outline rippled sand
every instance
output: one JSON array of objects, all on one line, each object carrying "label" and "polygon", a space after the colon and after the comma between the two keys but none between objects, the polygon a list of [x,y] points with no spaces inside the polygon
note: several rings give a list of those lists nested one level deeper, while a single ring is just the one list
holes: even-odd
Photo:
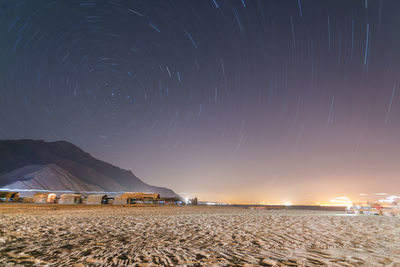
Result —
[{"label": "rippled sand", "polygon": [[288,210],[272,211],[225,207],[154,207],[150,208],[101,206],[73,206],[18,204],[2,204],[0,208],[0,266],[30,266],[34,265],[65,266],[234,266],[361,266],[400,266],[400,219],[392,217],[364,216],[349,216],[336,212],[306,211],[292,211]]}]

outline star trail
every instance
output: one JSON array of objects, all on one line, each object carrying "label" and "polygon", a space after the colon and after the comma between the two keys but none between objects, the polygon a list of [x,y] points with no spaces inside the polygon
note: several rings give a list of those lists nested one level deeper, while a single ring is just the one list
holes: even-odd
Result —
[{"label": "star trail", "polygon": [[22,138],[70,141],[99,158],[132,171],[148,183],[172,188],[178,193],[206,200],[249,203],[318,203],[345,196],[355,198],[361,194],[384,192],[395,195],[400,187],[399,171],[400,147],[400,95],[398,91],[400,63],[400,2],[395,0],[336,0],[332,1],[300,0],[270,1],[266,0],[136,1],[82,1],[2,0],[0,7],[0,139],[18,139]]}]

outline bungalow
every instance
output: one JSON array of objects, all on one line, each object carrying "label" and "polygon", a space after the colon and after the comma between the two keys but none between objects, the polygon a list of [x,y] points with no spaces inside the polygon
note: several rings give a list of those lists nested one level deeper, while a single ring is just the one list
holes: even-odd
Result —
[{"label": "bungalow", "polygon": [[60,204],[81,204],[82,202],[82,195],[80,194],[62,194],[58,202]]},{"label": "bungalow", "polygon": [[18,202],[19,196],[19,192],[13,192],[5,191],[1,191],[0,194],[0,202]]},{"label": "bungalow", "polygon": [[91,205],[109,204],[111,202],[112,198],[108,197],[107,195],[101,194],[95,194],[91,195],[88,195],[86,204]]},{"label": "bungalow", "polygon": [[113,203],[114,205],[131,204],[156,204],[160,198],[160,194],[148,193],[131,192],[127,192],[122,194],[115,197]]},{"label": "bungalow", "polygon": [[51,203],[55,203],[56,201],[56,194],[52,193],[35,193],[33,197],[33,202],[38,204]]},{"label": "bungalow", "polygon": [[171,197],[167,198],[160,198],[159,203],[159,204],[166,205],[182,205],[183,203],[184,202],[180,199],[175,197]]}]

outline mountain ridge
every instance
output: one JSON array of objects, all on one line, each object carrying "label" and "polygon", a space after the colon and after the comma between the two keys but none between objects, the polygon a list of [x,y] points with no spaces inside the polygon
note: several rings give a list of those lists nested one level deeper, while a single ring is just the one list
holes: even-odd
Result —
[{"label": "mountain ridge", "polygon": [[[149,185],[134,175],[131,171],[122,169],[106,162],[95,158],[80,148],[66,141],[47,142],[43,140],[19,139],[21,140],[0,140],[0,177],[5,175],[10,172],[23,167],[31,165],[38,165],[55,164],[83,182],[97,186],[107,191],[142,191],[158,193],[162,196],[167,197],[180,197],[174,192],[168,188]],[[3,187],[6,185],[1,183],[0,179],[0,186]]]},{"label": "mountain ridge", "polygon": [[100,191],[104,191],[104,189],[98,186],[84,183],[57,165],[53,164],[49,164],[45,165],[28,165],[10,172],[4,175],[0,176],[0,184],[7,184],[6,187],[10,189],[17,189],[21,190],[20,195],[23,196],[33,196],[33,192],[35,189],[51,191],[73,191],[77,192]]}]

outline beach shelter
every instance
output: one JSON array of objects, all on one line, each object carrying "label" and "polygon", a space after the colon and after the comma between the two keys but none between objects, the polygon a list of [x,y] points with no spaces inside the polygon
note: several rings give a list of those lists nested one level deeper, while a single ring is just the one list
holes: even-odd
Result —
[{"label": "beach shelter", "polygon": [[2,191],[0,193],[0,202],[18,202],[19,196],[19,192]]},{"label": "beach shelter", "polygon": [[81,204],[82,202],[82,195],[80,194],[62,194],[58,202],[60,204]]},{"label": "beach shelter", "polygon": [[33,202],[38,204],[51,203],[55,203],[56,198],[56,194],[52,193],[35,193],[33,197]]},{"label": "beach shelter", "polygon": [[160,198],[159,203],[165,205],[178,205],[182,204],[182,200],[178,198],[174,197],[166,197],[164,198]]},{"label": "beach shelter", "polygon": [[91,194],[93,195],[88,195],[86,204],[91,205],[97,205],[104,204],[108,204],[108,199],[107,195],[101,194]]},{"label": "beach shelter", "polygon": [[131,192],[127,192],[122,194],[115,197],[113,203],[114,205],[129,204],[152,204],[156,203],[160,199],[160,195],[158,194],[151,193]]}]

